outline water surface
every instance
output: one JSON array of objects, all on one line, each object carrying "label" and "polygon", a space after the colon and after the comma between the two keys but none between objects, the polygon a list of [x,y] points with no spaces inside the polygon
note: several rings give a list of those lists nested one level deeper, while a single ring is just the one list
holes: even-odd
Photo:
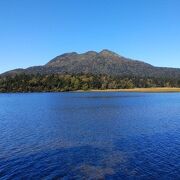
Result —
[{"label": "water surface", "polygon": [[180,93],[139,93],[101,92],[95,92],[93,93],[41,93],[19,94],[0,94],[0,179],[26,179],[30,178],[35,179],[84,179],[88,178],[97,179],[126,179],[130,178],[145,179],[180,179]]}]

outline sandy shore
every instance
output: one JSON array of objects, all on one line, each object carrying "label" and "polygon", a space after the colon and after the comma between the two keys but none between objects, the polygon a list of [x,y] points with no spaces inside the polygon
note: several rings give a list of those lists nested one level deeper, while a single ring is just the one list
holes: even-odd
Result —
[{"label": "sandy shore", "polygon": [[[90,92],[180,92],[180,88],[135,88],[133,89],[114,89],[98,90],[87,90]],[[81,92],[80,90],[79,92]]]}]

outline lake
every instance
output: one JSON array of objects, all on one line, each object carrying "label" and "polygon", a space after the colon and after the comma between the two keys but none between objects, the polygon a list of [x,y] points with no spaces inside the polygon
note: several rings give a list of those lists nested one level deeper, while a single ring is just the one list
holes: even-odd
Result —
[{"label": "lake", "polygon": [[80,93],[76,93],[54,93],[0,94],[0,179],[88,179],[132,179],[180,179],[180,93],[140,93],[106,92],[94,92]]}]

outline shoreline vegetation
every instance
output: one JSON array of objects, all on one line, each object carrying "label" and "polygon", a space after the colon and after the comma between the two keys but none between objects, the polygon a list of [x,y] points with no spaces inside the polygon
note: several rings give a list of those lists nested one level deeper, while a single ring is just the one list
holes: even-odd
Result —
[{"label": "shoreline vegetation", "polygon": [[83,93],[88,92],[86,93],[93,92],[130,92],[134,93],[132,92],[143,93],[180,93],[180,88],[166,87],[159,87],[157,88],[141,88],[125,89],[102,89],[104,90],[98,89],[90,89],[86,90],[64,91],[19,91],[5,92],[1,92],[0,90],[0,94],[7,93],[61,93],[61,92],[63,93],[68,92],[66,93],[72,92],[79,93]]},{"label": "shoreline vegetation", "polygon": [[82,92],[80,91],[87,92],[145,92],[180,92],[180,79],[178,78],[171,79],[163,78],[141,77],[136,77],[126,76],[122,77],[105,75],[97,75],[87,74],[71,75],[67,74],[59,75],[61,74],[45,75],[35,74],[37,75],[18,74],[20,75],[1,77],[0,80],[0,92],[4,93],[33,92]]}]

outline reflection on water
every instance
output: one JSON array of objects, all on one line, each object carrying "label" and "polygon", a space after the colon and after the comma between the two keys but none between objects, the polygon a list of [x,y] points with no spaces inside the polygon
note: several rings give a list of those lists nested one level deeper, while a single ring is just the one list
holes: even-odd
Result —
[{"label": "reflection on water", "polygon": [[6,179],[39,178],[54,179],[52,178],[77,179],[87,178],[96,179],[138,178],[147,179],[180,179],[180,94],[176,93],[169,94],[165,93],[160,94],[154,93],[100,93],[52,93],[18,94],[0,94],[0,178]]}]

